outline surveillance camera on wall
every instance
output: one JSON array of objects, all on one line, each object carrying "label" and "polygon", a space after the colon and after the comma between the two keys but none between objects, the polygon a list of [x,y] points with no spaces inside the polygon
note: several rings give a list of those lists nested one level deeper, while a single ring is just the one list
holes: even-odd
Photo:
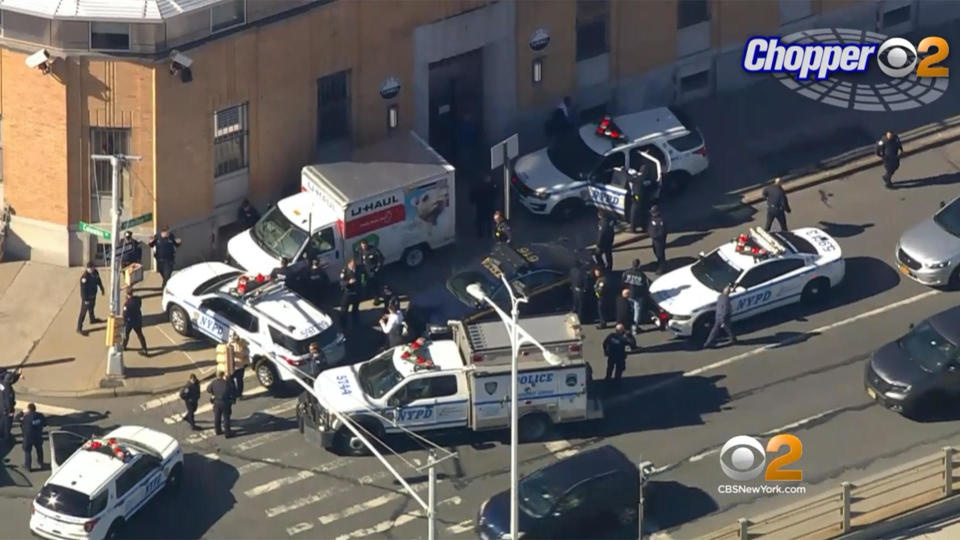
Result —
[{"label": "surveillance camera on wall", "polygon": [[52,59],[49,53],[46,49],[42,49],[28,56],[25,60],[27,66],[34,69],[39,69],[45,73],[49,72],[52,63]]},{"label": "surveillance camera on wall", "polygon": [[171,52],[170,59],[173,64],[181,68],[189,68],[192,66],[193,60],[189,57],[175,50]]}]

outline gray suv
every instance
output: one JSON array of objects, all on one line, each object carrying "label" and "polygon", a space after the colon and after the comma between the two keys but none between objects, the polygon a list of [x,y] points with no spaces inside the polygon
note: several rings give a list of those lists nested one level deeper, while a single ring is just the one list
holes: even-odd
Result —
[{"label": "gray suv", "polygon": [[947,204],[940,202],[940,210],[930,218],[919,223],[905,232],[897,244],[895,256],[900,272],[922,284],[937,287],[947,286],[954,287],[960,285],[960,197]]}]

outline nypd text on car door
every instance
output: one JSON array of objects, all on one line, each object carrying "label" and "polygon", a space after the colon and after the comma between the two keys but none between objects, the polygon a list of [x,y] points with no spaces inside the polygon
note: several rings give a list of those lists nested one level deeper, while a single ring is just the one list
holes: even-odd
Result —
[{"label": "nypd text on car door", "polygon": [[221,306],[218,303],[223,301],[219,299],[209,299],[202,302],[197,312],[197,318],[196,325],[199,330],[213,339],[218,342],[223,343],[227,342],[227,331],[230,325],[218,310]]},{"label": "nypd text on car door", "polygon": [[797,277],[804,272],[802,261],[794,259],[770,261],[752,268],[746,272],[739,282],[745,290],[736,294],[731,298],[734,318],[745,317],[784,305],[800,294],[804,285],[803,281]]},{"label": "nypd text on car door", "polygon": [[[158,492],[164,486],[164,477],[161,470],[150,456],[142,455],[118,480],[116,489],[120,489],[122,479],[134,484],[126,494],[117,494],[122,497],[121,502],[123,504],[124,516],[128,519]],[[129,474],[129,480],[125,478]]]},{"label": "nypd text on car door", "polygon": [[394,406],[395,424],[410,429],[428,429],[452,427],[466,424],[468,403],[465,394],[459,392],[459,376],[455,374],[433,374],[410,380],[395,392],[388,402]]}]

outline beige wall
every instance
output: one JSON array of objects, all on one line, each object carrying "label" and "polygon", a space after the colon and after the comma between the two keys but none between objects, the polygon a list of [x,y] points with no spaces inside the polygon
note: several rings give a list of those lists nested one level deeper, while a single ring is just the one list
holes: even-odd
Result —
[{"label": "beige wall", "polygon": [[612,17],[612,71],[616,76],[623,77],[640,74],[650,69],[668,64],[674,61],[676,57],[675,49],[677,8],[675,0],[653,0],[646,2],[616,2]]},{"label": "beige wall", "polygon": [[780,14],[779,1],[773,0],[744,0],[728,1],[712,0],[710,5],[712,19],[713,41],[714,46],[720,46],[744,41],[753,35],[763,35],[776,33],[780,26]]},{"label": "beige wall", "polygon": [[[576,9],[576,2],[558,2],[554,0],[528,0],[517,2],[516,30],[517,70],[517,99],[519,108],[544,106],[555,103],[574,88],[576,84],[575,56],[576,52],[576,41],[570,38],[575,33]],[[532,51],[529,46],[530,37],[538,28],[545,28],[549,33],[551,40],[547,48],[542,51]],[[532,61],[539,56],[544,58],[543,81],[538,85],[532,84]]]}]

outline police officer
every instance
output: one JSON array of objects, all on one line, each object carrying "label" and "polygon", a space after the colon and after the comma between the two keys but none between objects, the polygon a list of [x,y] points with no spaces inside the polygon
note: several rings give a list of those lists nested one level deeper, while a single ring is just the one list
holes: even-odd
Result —
[{"label": "police officer", "polygon": [[214,418],[214,428],[217,435],[225,434],[226,438],[231,438],[233,435],[231,428],[230,420],[232,412],[232,406],[235,400],[236,394],[235,389],[231,380],[227,378],[227,374],[223,371],[219,371],[216,378],[210,384],[207,389],[208,393],[212,395],[212,399]]},{"label": "police officer", "polygon": [[607,359],[607,364],[605,381],[609,381],[612,377],[616,383],[620,381],[622,374],[625,369],[625,362],[627,354],[626,348],[630,346],[632,350],[637,348],[636,342],[633,336],[627,333],[626,328],[623,324],[618,323],[615,328],[614,332],[610,333],[604,340],[602,345],[604,354]]},{"label": "police officer", "polygon": [[493,218],[494,222],[494,237],[497,242],[510,244],[512,239],[510,226],[502,211],[497,210],[494,214]]},{"label": "police officer", "polygon": [[249,349],[246,341],[241,338],[235,333],[231,332],[230,341],[229,345],[232,349],[233,365],[234,370],[231,376],[234,387],[236,392],[235,396],[237,400],[242,399],[244,388],[244,380],[245,370],[249,362]]},{"label": "police officer", "polygon": [[124,332],[123,347],[126,351],[131,332],[135,332],[141,346],[140,350],[140,354],[144,356],[149,355],[142,330],[142,299],[134,295],[131,289],[127,289],[125,300],[122,310],[124,325]]},{"label": "police officer", "polygon": [[326,355],[315,341],[309,345],[309,355],[307,365],[310,374],[315,377],[323,370],[327,363]]},{"label": "police officer", "polygon": [[289,259],[286,257],[280,257],[280,265],[272,270],[270,274],[270,280],[282,280],[286,281],[288,275]]},{"label": "police officer", "polygon": [[384,258],[382,252],[376,247],[370,245],[367,239],[362,239],[359,246],[358,255],[362,272],[361,275],[365,294],[373,298],[373,302],[375,306],[379,305],[384,301],[382,288],[379,277],[380,270],[382,269]]},{"label": "police officer", "polygon": [[247,229],[253,226],[261,217],[259,213],[249,200],[244,199],[238,211],[238,222],[243,229]]},{"label": "police officer", "polygon": [[39,469],[43,470],[43,430],[46,424],[46,419],[44,415],[38,412],[34,403],[27,404],[27,412],[23,416],[21,420],[21,426],[23,438],[22,443],[22,448],[24,452],[24,467],[28,472],[32,470],[31,450],[35,450],[37,457]]},{"label": "police officer", "polygon": [[762,194],[766,200],[767,206],[765,228],[766,231],[770,232],[774,220],[777,221],[783,231],[787,230],[786,217],[786,213],[790,213],[791,210],[787,196],[782,186],[782,181],[779,177],[774,179],[773,184],[764,187]]},{"label": "police officer", "polygon": [[20,378],[22,373],[20,369],[14,371],[5,371],[0,374],[0,440],[13,439],[11,434],[16,398],[13,386]]},{"label": "police officer", "polygon": [[732,311],[732,307],[730,297],[731,288],[728,284],[721,292],[717,299],[715,310],[715,317],[713,325],[709,334],[702,348],[707,348],[711,346],[717,337],[721,329],[725,332],[730,340],[731,344],[737,344],[737,339],[732,329],[732,323],[731,319]]},{"label": "police officer", "polygon": [[142,248],[139,241],[135,240],[131,231],[126,231],[119,247],[118,252],[120,259],[120,264],[122,268],[142,261]]},{"label": "police officer", "polygon": [[571,312],[576,314],[582,322],[584,318],[583,305],[583,300],[586,293],[587,285],[587,275],[578,263],[571,268],[569,273],[572,301]]},{"label": "police officer", "polygon": [[350,259],[347,264],[341,271],[339,278],[341,290],[341,299],[340,303],[341,317],[341,324],[346,328],[348,321],[348,307],[350,309],[352,322],[357,322],[359,315],[358,315],[360,299],[360,286],[357,265],[354,259]]},{"label": "police officer", "polygon": [[91,325],[96,323],[103,322],[95,317],[94,312],[96,302],[97,290],[99,289],[101,295],[105,294],[104,287],[99,274],[93,262],[89,262],[80,279],[81,309],[78,317],[76,331],[82,335],[86,335],[82,327],[85,316],[89,316],[89,322]]},{"label": "police officer", "polygon": [[475,225],[478,238],[483,238],[491,233],[491,225],[488,217],[493,213],[495,208],[498,194],[497,189],[490,175],[486,175],[480,183],[473,187],[470,193],[470,201],[475,210]]},{"label": "police officer", "polygon": [[608,295],[607,286],[607,278],[602,267],[596,266],[593,270],[594,281],[593,286],[594,294],[596,299],[597,321],[597,328],[602,329],[606,328],[606,322],[607,300]]},{"label": "police officer", "polygon": [[191,374],[185,386],[180,389],[180,397],[184,402],[186,410],[183,420],[187,422],[193,430],[197,430],[195,419],[195,413],[198,407],[200,396],[200,388],[199,381],[195,374]]},{"label": "police officer", "polygon": [[666,246],[666,231],[664,221],[658,205],[653,205],[650,210],[650,218],[648,222],[647,233],[651,240],[653,252],[657,260],[657,274],[663,274],[666,270],[666,258],[665,254]]},{"label": "police officer", "polygon": [[616,298],[615,305],[615,320],[616,324],[621,324],[628,329],[632,327],[634,317],[633,310],[633,306],[630,300],[630,287],[625,287],[621,290],[621,294]]},{"label": "police officer", "polygon": [[384,286],[383,290],[385,298],[386,298],[385,307],[387,310],[392,306],[398,310],[400,310],[400,295],[394,291],[392,287],[388,286]]},{"label": "police officer", "polygon": [[154,249],[158,272],[161,274],[162,280],[161,288],[164,288],[174,269],[176,249],[182,245],[182,241],[171,233],[168,226],[164,226],[161,231],[159,236],[151,236],[148,245]]},{"label": "police officer", "polygon": [[899,137],[891,131],[887,131],[881,139],[876,143],[876,152],[878,157],[882,158],[884,164],[885,172],[882,178],[884,183],[885,187],[889,189],[893,187],[892,176],[896,172],[900,165],[900,158],[903,152],[903,148]]},{"label": "police officer", "polygon": [[640,267],[641,263],[639,259],[634,259],[629,269],[623,272],[622,280],[629,290],[628,300],[631,304],[633,309],[632,334],[639,334],[641,330],[642,319],[645,314],[645,306],[647,297],[649,293],[649,280]]},{"label": "police officer", "polygon": [[598,266],[602,266],[607,271],[612,270],[613,264],[612,254],[614,239],[614,223],[610,216],[602,210],[598,210],[598,228],[595,257]]},{"label": "police officer", "polygon": [[310,262],[310,266],[304,275],[303,284],[307,297],[313,302],[319,304],[330,282],[329,278],[319,259],[314,258]]},{"label": "police officer", "polygon": [[631,232],[636,233],[639,229],[646,230],[646,206],[647,202],[646,195],[645,176],[644,171],[649,168],[645,164],[640,171],[630,168],[627,173],[628,175],[627,184],[631,201],[629,217]]}]

